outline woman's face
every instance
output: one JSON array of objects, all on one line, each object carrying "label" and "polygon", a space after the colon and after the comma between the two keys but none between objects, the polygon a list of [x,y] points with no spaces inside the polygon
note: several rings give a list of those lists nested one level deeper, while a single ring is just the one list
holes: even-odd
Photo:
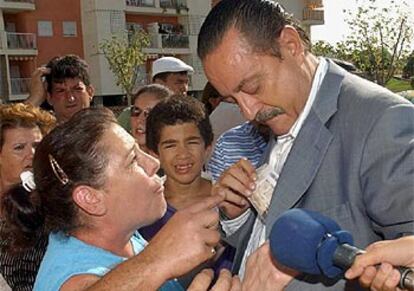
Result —
[{"label": "woman's face", "polygon": [[150,110],[157,104],[160,102],[160,99],[152,93],[141,93],[132,106],[136,107],[131,110],[131,130],[132,134],[141,148],[145,148],[146,144],[146,119]]},{"label": "woman's face", "polygon": [[159,164],[158,160],[142,151],[137,144],[132,136],[127,133],[123,128],[118,125],[113,125],[104,135],[102,140],[107,154],[110,158],[105,174],[106,180],[103,189],[107,194],[107,200],[108,214],[111,215],[113,221],[116,221],[124,227],[135,229],[142,226],[150,224],[162,217],[166,209],[166,202],[164,196],[164,189],[161,180],[156,174],[159,168]]},{"label": "woman's face", "polygon": [[0,175],[3,185],[11,185],[20,181],[20,173],[26,170],[31,170],[33,157],[36,146],[38,145],[42,138],[42,134],[38,126],[30,128],[19,127],[5,130],[3,138],[4,139],[4,143],[0,151]]}]

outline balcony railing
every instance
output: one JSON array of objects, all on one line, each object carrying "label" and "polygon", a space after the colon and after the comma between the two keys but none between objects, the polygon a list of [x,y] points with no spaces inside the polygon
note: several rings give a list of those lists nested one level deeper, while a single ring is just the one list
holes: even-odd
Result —
[{"label": "balcony railing", "polygon": [[34,4],[35,2],[35,0],[3,0],[6,2],[12,2],[27,3]]},{"label": "balcony railing", "polygon": [[14,95],[20,95],[27,94],[29,93],[30,83],[31,78],[12,78],[10,79],[11,83],[11,94]]},{"label": "balcony railing", "polygon": [[155,7],[155,1],[153,0],[126,0],[126,5],[128,6],[145,7]]},{"label": "balcony railing", "polygon": [[187,6],[187,4],[185,0],[160,0],[160,7],[165,8],[186,8]]},{"label": "balcony railing", "polygon": [[37,49],[36,41],[36,37],[35,34],[29,33],[17,33],[7,32],[7,43],[8,49],[33,49],[31,50]]},{"label": "balcony railing", "polygon": [[323,7],[323,3],[322,0],[306,0],[305,2],[305,6],[311,8],[321,8]]},{"label": "balcony railing", "polygon": [[324,10],[317,10],[308,8],[304,8],[303,13],[303,20],[305,21],[309,21],[324,22]]},{"label": "balcony railing", "polygon": [[162,47],[165,48],[189,48],[189,39],[188,35],[176,34],[161,34],[162,40]]}]

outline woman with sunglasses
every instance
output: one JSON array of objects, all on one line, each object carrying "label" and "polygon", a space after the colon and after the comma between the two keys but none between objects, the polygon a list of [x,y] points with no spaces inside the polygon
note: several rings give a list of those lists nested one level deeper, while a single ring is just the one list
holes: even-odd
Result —
[{"label": "woman with sunglasses", "polygon": [[134,95],[132,99],[131,114],[131,133],[134,137],[140,147],[143,151],[148,152],[148,149],[146,145],[146,119],[151,109],[162,100],[173,94],[168,88],[158,84],[151,84],[143,87]]}]

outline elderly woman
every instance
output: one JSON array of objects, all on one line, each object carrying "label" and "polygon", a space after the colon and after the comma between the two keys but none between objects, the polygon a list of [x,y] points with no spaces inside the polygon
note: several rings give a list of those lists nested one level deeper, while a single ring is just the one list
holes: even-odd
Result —
[{"label": "elderly woman", "polygon": [[[55,119],[50,113],[46,112],[27,104],[17,103],[18,104],[0,105],[0,197],[14,184],[20,181],[20,174],[24,171],[31,170],[34,151],[36,147],[42,138],[55,124]],[[13,253],[8,250],[9,237],[2,236],[0,242],[0,272],[13,290],[32,290],[37,271],[46,248],[47,241],[47,237],[40,237],[35,239],[35,246],[27,250],[22,250]],[[2,209],[0,209],[0,229],[4,228],[4,215]]]},{"label": "elderly woman", "polygon": [[[220,241],[217,230],[218,214],[213,208],[222,201],[223,197],[213,196],[177,213],[164,228],[147,244],[135,230],[160,218],[166,209],[162,183],[155,173],[159,167],[159,161],[143,152],[132,137],[119,125],[110,110],[96,108],[83,110],[74,115],[72,119],[56,128],[41,141],[35,154],[33,162],[35,189],[28,195],[22,195],[21,188],[15,187],[8,192],[3,204],[8,222],[8,233],[14,237],[14,245],[27,244],[27,238],[35,236],[43,226],[49,234],[49,244],[36,279],[34,290],[157,290],[183,290],[175,279],[214,255],[214,246]],[[216,284],[221,286],[215,290],[231,290],[232,280],[230,273],[224,273]],[[202,273],[189,289],[206,290],[210,282],[206,279],[206,273]]]},{"label": "elderly woman", "polygon": [[20,174],[25,170],[31,169],[33,156],[35,148],[42,138],[55,124],[55,118],[47,112],[39,109],[27,104],[18,103],[14,104],[0,106],[0,193],[4,192],[12,185],[20,181]]}]

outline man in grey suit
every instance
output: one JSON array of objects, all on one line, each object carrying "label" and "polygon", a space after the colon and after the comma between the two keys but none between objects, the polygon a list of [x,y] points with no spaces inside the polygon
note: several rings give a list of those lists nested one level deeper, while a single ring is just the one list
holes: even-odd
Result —
[{"label": "man in grey suit", "polygon": [[[292,273],[282,268],[268,256],[249,256],[256,248],[268,248],[266,240],[273,224],[279,215],[290,208],[299,207],[317,211],[334,219],[340,226],[353,234],[356,245],[362,248],[375,241],[394,238],[414,232],[414,108],[412,104],[375,84],[348,73],[329,60],[315,57],[310,51],[310,42],[306,34],[293,19],[276,2],[264,0],[223,0],[215,6],[207,17],[200,31],[198,42],[198,53],[203,63],[206,76],[221,95],[236,102],[247,119],[264,123],[272,129],[274,136],[271,140],[264,160],[270,167],[274,185],[272,198],[265,217],[259,217],[248,201],[256,186],[257,172],[247,160],[241,160],[224,173],[214,187],[213,192],[226,196],[221,206],[223,217],[221,224],[227,237],[238,249],[235,261],[235,270],[246,280],[262,281],[262,290],[275,290],[285,288],[289,290],[322,290],[326,288],[334,290],[355,290],[361,287],[355,282],[347,282],[340,278],[331,280],[318,276]],[[257,272],[244,271],[246,263],[258,265]]]}]

